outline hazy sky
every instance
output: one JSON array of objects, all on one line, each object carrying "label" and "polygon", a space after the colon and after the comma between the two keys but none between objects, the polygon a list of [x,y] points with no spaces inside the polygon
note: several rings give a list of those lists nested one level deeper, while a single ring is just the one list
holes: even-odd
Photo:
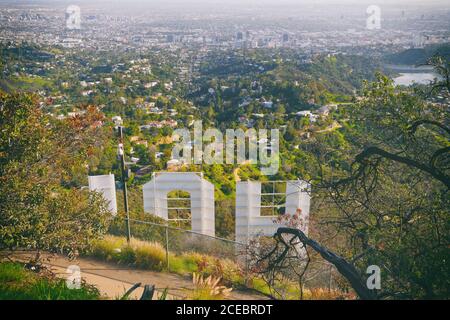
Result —
[{"label": "hazy sky", "polygon": [[396,5],[401,4],[412,4],[410,3],[427,5],[436,4],[444,4],[450,5],[450,0],[99,0],[102,1],[129,2],[154,3],[160,2],[167,3],[197,3],[210,4],[215,3],[222,4],[248,4],[259,5],[263,4],[274,5],[284,5],[307,4],[359,4],[363,3],[372,4]]},{"label": "hazy sky", "polygon": [[34,6],[41,4],[44,6],[58,6],[79,5],[84,7],[123,10],[124,13],[129,11],[138,12],[142,10],[159,10],[159,12],[176,12],[181,13],[185,11],[204,13],[211,12],[232,12],[234,9],[252,11],[250,10],[262,10],[270,13],[270,10],[284,11],[293,15],[297,15],[312,10],[327,11],[327,5],[331,14],[334,10],[343,11],[347,10],[351,11],[350,7],[359,8],[359,10],[370,5],[378,5],[386,12],[393,10],[442,10],[446,12],[450,11],[450,0],[0,0],[2,7],[16,6],[19,4],[31,4]]},{"label": "hazy sky", "polygon": [[[328,5],[359,6],[377,5],[387,7],[394,7],[399,6],[407,9],[412,6],[429,7],[439,7],[445,9],[450,9],[450,0],[96,0],[101,2],[121,4],[132,5],[133,3],[137,5],[156,5],[154,6],[163,5],[178,5],[181,7],[185,7],[190,5],[210,7],[216,6],[221,7],[287,7],[316,6],[320,7]],[[92,3],[95,1],[91,0],[88,2]],[[89,0],[80,0],[84,2]],[[77,0],[69,0],[73,2]]]},{"label": "hazy sky", "polygon": [[363,3],[367,4],[400,5],[416,4],[427,5],[441,5],[450,6],[450,0],[89,0],[91,1],[83,0],[18,0],[14,1],[8,0],[0,0],[0,3],[10,3],[12,2],[17,4],[24,3],[37,3],[41,2],[46,3],[75,3],[80,2],[103,3],[107,2],[114,3],[133,3],[158,4],[162,3],[171,4],[187,4],[191,3],[200,4],[218,4],[222,5],[226,4],[233,5],[292,5],[299,4],[303,5],[308,4],[315,4],[319,5],[328,4],[350,4],[359,5]]},{"label": "hazy sky", "polygon": [[[259,5],[263,4],[274,5],[284,5],[307,4],[362,4],[360,3],[375,4],[393,5],[402,4],[412,4],[410,3],[427,5],[436,4],[450,4],[450,0],[111,0],[118,2],[124,2],[131,3],[129,2],[155,3],[159,2],[168,3],[197,3],[210,4],[215,3],[222,4],[248,4]],[[110,0],[99,0],[102,1],[112,1]]]}]

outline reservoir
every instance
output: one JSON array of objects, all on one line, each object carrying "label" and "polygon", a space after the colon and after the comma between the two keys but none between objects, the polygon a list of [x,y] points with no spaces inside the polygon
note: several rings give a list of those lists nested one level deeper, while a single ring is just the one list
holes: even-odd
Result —
[{"label": "reservoir", "polygon": [[428,84],[433,81],[437,77],[439,77],[439,75],[435,73],[433,67],[429,66],[424,66],[402,65],[385,65],[386,68],[398,74],[398,76],[393,79],[395,85],[409,86],[415,84]]},{"label": "reservoir", "polygon": [[408,86],[415,84],[413,83],[422,84],[428,84],[434,80],[437,76],[436,74],[432,73],[400,73],[400,76],[397,77],[393,79],[395,85],[399,85]]}]

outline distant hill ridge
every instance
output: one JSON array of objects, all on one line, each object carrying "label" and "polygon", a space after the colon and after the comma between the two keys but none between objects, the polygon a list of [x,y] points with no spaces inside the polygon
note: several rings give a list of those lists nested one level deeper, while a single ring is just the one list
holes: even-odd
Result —
[{"label": "distant hill ridge", "polygon": [[429,58],[436,54],[446,57],[447,60],[450,61],[450,43],[442,45],[434,45],[428,46],[424,48],[414,48],[403,51],[399,53],[387,55],[385,59],[387,63],[393,64],[404,65],[416,65],[425,63]]}]

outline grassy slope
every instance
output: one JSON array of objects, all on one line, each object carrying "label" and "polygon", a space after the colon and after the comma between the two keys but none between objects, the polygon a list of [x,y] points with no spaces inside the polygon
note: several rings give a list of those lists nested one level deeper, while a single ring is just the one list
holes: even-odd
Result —
[{"label": "grassy slope", "polygon": [[[185,276],[197,273],[205,277],[212,275],[222,279],[222,284],[228,287],[239,288],[252,288],[266,295],[271,295],[272,293],[266,283],[259,277],[251,276],[246,283],[245,274],[235,262],[227,259],[221,259],[211,256],[194,252],[186,252],[180,255],[175,255],[171,252],[169,256],[170,264],[170,272]],[[164,247],[160,243],[144,241],[133,238],[129,246],[126,242],[126,238],[108,235],[104,239],[96,241],[92,250],[87,255],[104,261],[108,261],[141,269],[163,272],[168,271],[166,265],[166,255]],[[332,299],[352,299],[355,297],[335,290],[329,291],[324,288],[304,289],[304,299],[317,299],[321,300]],[[282,284],[288,292],[287,299],[298,299],[299,291],[295,284],[290,282]]]},{"label": "grassy slope", "polygon": [[89,286],[83,285],[81,289],[69,289],[66,285],[65,280],[48,277],[24,269],[23,265],[19,263],[3,262],[0,265],[0,300],[95,300],[100,298],[100,294],[96,288]]},{"label": "grassy slope", "polygon": [[[158,243],[154,242],[141,241],[137,239],[132,239],[131,245],[127,245],[126,238],[108,235],[102,240],[97,241],[91,251],[86,255],[105,261],[109,261],[146,270],[159,271],[167,271],[166,253],[164,247]],[[184,276],[188,276],[195,272],[200,273],[206,276],[211,275],[215,275],[221,277],[227,286],[240,287],[245,287],[245,277],[244,273],[234,262],[227,259],[218,259],[214,257],[194,252],[187,252],[181,255],[169,254],[170,272]],[[270,294],[267,286],[259,279],[253,279],[253,288],[265,294]]]}]

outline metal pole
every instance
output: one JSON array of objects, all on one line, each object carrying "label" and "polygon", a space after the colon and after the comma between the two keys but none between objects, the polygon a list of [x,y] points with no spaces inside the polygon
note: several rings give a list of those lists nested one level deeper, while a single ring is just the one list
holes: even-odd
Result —
[{"label": "metal pole", "polygon": [[168,228],[166,225],[165,229],[166,251],[166,259],[167,267],[167,271],[170,272],[170,268],[169,253],[169,235]]},{"label": "metal pole", "polygon": [[125,160],[124,145],[123,132],[123,128],[124,127],[120,126],[118,127],[119,131],[120,142],[119,147],[119,155],[121,163],[121,179],[123,187],[124,207],[126,215],[127,243],[130,243],[131,232],[130,227],[129,207],[128,203],[127,188],[125,174]]}]

